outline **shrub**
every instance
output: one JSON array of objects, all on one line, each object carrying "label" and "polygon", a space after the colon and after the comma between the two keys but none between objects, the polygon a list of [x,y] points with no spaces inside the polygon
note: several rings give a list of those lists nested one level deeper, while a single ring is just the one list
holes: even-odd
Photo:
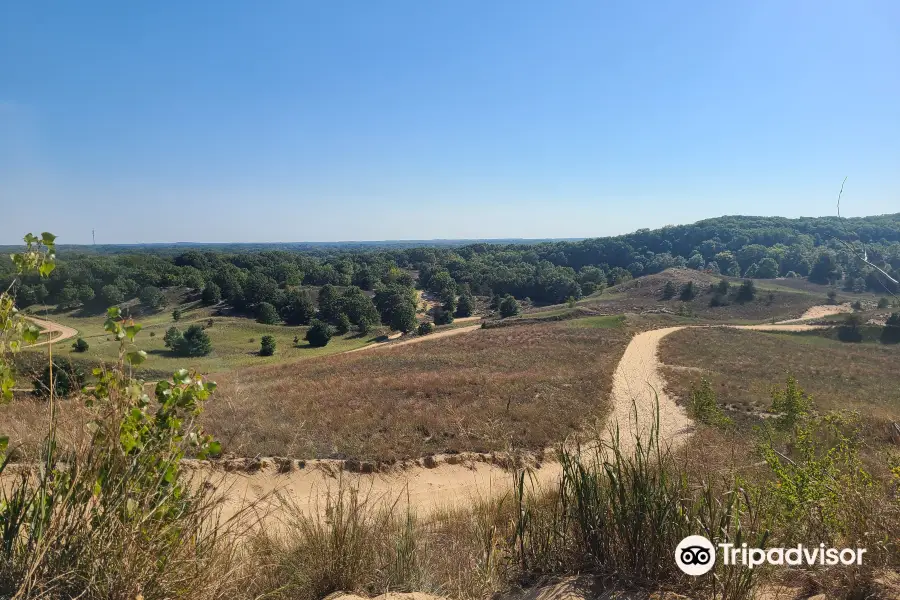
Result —
[{"label": "shrub", "polygon": [[672,281],[667,281],[663,288],[662,295],[662,300],[669,300],[675,297],[677,291],[676,284]]},{"label": "shrub", "polygon": [[89,345],[87,341],[80,337],[72,345],[73,351],[81,353],[89,351]]},{"label": "shrub", "polygon": [[275,354],[276,348],[276,341],[274,337],[270,335],[266,335],[262,337],[260,350],[259,352],[260,356],[271,356]]},{"label": "shrub", "polygon": [[499,310],[501,318],[505,318],[517,315],[520,311],[520,307],[519,304],[514,297],[508,295],[499,303]]},{"label": "shrub", "polygon": [[417,331],[418,335],[422,336],[427,335],[432,333],[434,329],[434,325],[430,322],[423,322],[418,326]]},{"label": "shrub", "polygon": [[709,304],[710,307],[719,307],[728,306],[729,304],[727,297],[717,292],[711,297]]},{"label": "shrub", "polygon": [[881,343],[892,344],[900,343],[900,313],[894,311],[887,320],[881,334]]},{"label": "shrub", "polygon": [[756,293],[755,285],[752,280],[748,279],[743,281],[738,290],[736,296],[736,300],[740,303],[744,303],[752,301],[755,297]]},{"label": "shrub", "polygon": [[862,305],[860,300],[856,300],[851,304],[851,308],[854,310],[861,311],[862,309]]},{"label": "shrub", "polygon": [[680,294],[680,299],[685,302],[691,301],[696,297],[697,293],[696,287],[693,281],[689,281],[682,286]]},{"label": "shrub", "polygon": [[323,321],[317,319],[312,321],[310,328],[307,331],[305,338],[309,345],[315,347],[323,347],[327,345],[333,334],[331,326]]},{"label": "shrub", "polygon": [[209,355],[212,350],[211,342],[209,336],[201,325],[191,325],[174,344],[173,349],[178,355],[188,357],[197,357]]},{"label": "shrub", "polygon": [[182,315],[182,311],[177,308],[173,310],[172,315],[173,321],[177,322],[181,320]]},{"label": "shrub", "polygon": [[459,297],[458,304],[456,309],[455,316],[460,318],[471,317],[474,311],[475,304],[473,296],[470,294],[464,294]]},{"label": "shrub", "polygon": [[348,333],[351,327],[351,323],[349,318],[345,313],[340,313],[337,318],[334,328],[336,334],[340,335],[344,335]]},{"label": "shrub", "polygon": [[877,307],[879,309],[889,308],[890,304],[889,299],[885,297],[881,297],[878,302]]},{"label": "shrub", "polygon": [[362,318],[357,324],[357,328],[361,335],[365,335],[371,332],[376,326],[376,322],[371,320],[367,318]]},{"label": "shrub", "polygon": [[270,325],[277,323],[279,319],[278,312],[272,304],[268,302],[260,302],[257,307],[256,314],[257,322]]},{"label": "shrub", "polygon": [[174,350],[176,343],[183,337],[180,331],[177,327],[173,326],[166,331],[164,338],[165,347],[169,348]]},{"label": "shrub", "polygon": [[689,400],[689,404],[692,416],[698,421],[705,424],[717,427],[727,428],[732,426],[733,422],[730,418],[726,416],[717,403],[716,395],[709,380],[703,377],[697,387],[692,386],[690,391]]},{"label": "shrub", "polygon": [[830,290],[827,294],[827,302],[829,305],[833,305],[837,304],[837,292],[834,290]]},{"label": "shrub", "polygon": [[40,375],[34,382],[34,393],[43,398],[49,398],[51,388],[51,364],[52,366],[52,379],[53,395],[60,398],[66,398],[81,390],[86,380],[86,375],[83,369],[66,359],[54,358],[52,362],[47,364]]},{"label": "shrub", "polygon": [[771,396],[772,400],[771,411],[779,415],[776,422],[780,429],[790,430],[799,422],[808,416],[813,406],[812,397],[805,393],[799,386],[796,379],[792,376],[788,376],[785,387],[773,389]]},{"label": "shrub", "polygon": [[435,325],[447,325],[452,323],[453,319],[451,312],[442,308],[437,308],[434,312],[434,321]]}]

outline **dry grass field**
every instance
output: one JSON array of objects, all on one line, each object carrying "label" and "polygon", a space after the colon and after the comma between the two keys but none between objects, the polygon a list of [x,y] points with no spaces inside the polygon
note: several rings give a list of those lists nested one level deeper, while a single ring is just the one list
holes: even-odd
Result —
[{"label": "dry grass field", "polygon": [[592,419],[603,416],[615,367],[630,337],[619,321],[600,328],[596,322],[585,320],[583,328],[575,321],[506,327],[371,353],[366,352],[316,359],[294,364],[239,370],[220,377],[216,401],[210,404],[204,421],[207,429],[221,440],[226,451],[246,456],[275,455],[298,457],[349,457],[372,460],[391,460],[442,452],[539,449],[562,439]]},{"label": "dry grass field", "polygon": [[704,376],[711,380],[720,404],[735,409],[728,414],[739,417],[767,409],[771,402],[771,391],[774,385],[783,385],[788,375],[793,375],[804,390],[811,394],[817,407],[823,410],[851,409],[858,411],[871,428],[868,433],[875,439],[888,439],[888,423],[900,420],[900,390],[897,367],[900,362],[900,345],[885,345],[878,343],[846,343],[827,337],[829,332],[787,333],[770,333],[720,328],[698,329],[678,331],[664,339],[660,348],[660,359],[670,367],[665,369],[668,391],[679,398],[686,398],[692,385]]}]

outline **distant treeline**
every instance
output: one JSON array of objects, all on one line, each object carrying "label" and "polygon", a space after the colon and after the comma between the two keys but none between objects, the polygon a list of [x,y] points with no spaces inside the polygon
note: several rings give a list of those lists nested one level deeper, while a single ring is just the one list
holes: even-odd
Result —
[{"label": "distant treeline", "polygon": [[[858,258],[864,247],[867,260],[897,277],[900,272],[900,214],[858,218],[802,218],[798,219],[733,216],[705,220],[693,224],[641,230],[622,236],[571,241],[499,244],[482,242],[458,246],[423,246],[410,248],[332,249],[317,246],[314,251],[268,249],[234,252],[202,247],[156,253],[151,246],[124,254],[61,252],[59,266],[47,280],[26,279],[18,292],[20,307],[37,302],[72,307],[82,304],[104,306],[140,296],[145,288],[185,287],[206,292],[209,300],[222,300],[239,312],[253,314],[264,301],[283,311],[304,288],[328,285],[370,291],[408,289],[414,285],[435,292],[447,304],[464,295],[527,297],[538,303],[557,303],[580,297],[631,278],[680,267],[746,278],[805,277],[817,283],[839,285],[850,291],[898,292],[896,285]],[[11,263],[1,267],[11,272]]]}]

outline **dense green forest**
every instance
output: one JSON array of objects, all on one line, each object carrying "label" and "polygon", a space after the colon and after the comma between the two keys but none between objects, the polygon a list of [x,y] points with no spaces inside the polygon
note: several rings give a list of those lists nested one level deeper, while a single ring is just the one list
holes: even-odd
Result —
[{"label": "dense green forest", "polygon": [[[58,267],[48,279],[25,279],[18,290],[18,305],[47,304],[66,308],[102,309],[135,298],[150,309],[163,303],[161,290],[175,286],[190,288],[207,304],[222,304],[237,313],[305,325],[316,316],[336,323],[346,317],[363,328],[378,320],[405,331],[414,324],[409,313],[413,286],[432,291],[444,301],[445,312],[471,311],[472,295],[497,297],[509,295],[539,303],[557,303],[586,295],[631,278],[654,273],[676,266],[746,278],[805,277],[817,283],[838,285],[850,291],[898,292],[897,285],[859,258],[864,251],[868,261],[897,278],[900,268],[900,214],[859,218],[788,218],[731,216],[653,230],[645,229],[621,236],[571,241],[550,241],[527,243],[475,243],[457,246],[445,242],[414,247],[351,247],[320,245],[306,250],[262,249],[231,251],[202,246],[154,251],[152,246],[128,252],[99,252],[95,249],[63,252]],[[12,263],[3,265],[0,277],[11,279]]]}]

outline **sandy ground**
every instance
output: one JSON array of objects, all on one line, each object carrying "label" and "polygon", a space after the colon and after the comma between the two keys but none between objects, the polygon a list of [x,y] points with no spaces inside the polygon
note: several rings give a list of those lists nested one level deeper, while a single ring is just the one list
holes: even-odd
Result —
[{"label": "sandy ground", "polygon": [[[406,345],[424,342],[435,339],[452,336],[475,331],[481,328],[480,324],[471,326],[461,327],[444,330],[424,336],[417,336],[409,339],[391,343],[385,342],[384,343],[372,344],[351,350],[344,353],[349,353],[388,348],[394,348]],[[479,320],[481,317],[470,317],[466,319],[472,319]],[[464,319],[457,319],[456,322],[464,322]]]},{"label": "sandy ground", "polygon": [[816,306],[809,309],[799,318],[782,321],[779,324],[785,324],[801,322],[806,320],[822,318],[828,316],[845,313],[849,313],[853,310],[849,302],[839,305],[826,305]]},{"label": "sandy ground", "polygon": [[[289,500],[308,513],[323,511],[325,495],[343,485],[358,486],[362,493],[374,501],[409,502],[422,515],[437,509],[471,504],[475,500],[511,491],[512,478],[508,470],[479,455],[449,455],[415,461],[414,465],[384,473],[362,473],[346,471],[342,460],[306,460],[304,466],[280,473],[273,459],[263,459],[252,469],[227,470],[220,464],[186,461],[186,466],[224,492],[227,500],[222,516],[229,516],[244,506],[253,505],[265,513],[275,506],[278,495]],[[612,428],[618,426],[621,446],[633,448],[636,432],[645,436],[658,413],[660,435],[663,442],[675,446],[687,441],[693,425],[683,408],[665,394],[658,353],[660,340],[686,326],[678,326],[642,332],[633,337],[620,360],[613,377],[611,411],[606,424]],[[802,331],[820,327],[796,322],[842,311],[839,305],[812,308],[800,318],[773,324],[742,326],[728,326],[740,329],[779,331]],[[481,325],[472,325],[390,344],[368,346],[357,350],[394,347],[475,331]],[[554,484],[560,476],[560,464],[548,459],[533,472],[533,484],[542,486]],[[70,338],[76,334],[74,330],[46,322],[39,323]]]},{"label": "sandy ground", "polygon": [[35,347],[63,341],[78,336],[77,330],[57,323],[32,317],[26,317],[29,321],[42,328],[40,336],[52,336],[47,340],[37,342],[28,347]]}]

